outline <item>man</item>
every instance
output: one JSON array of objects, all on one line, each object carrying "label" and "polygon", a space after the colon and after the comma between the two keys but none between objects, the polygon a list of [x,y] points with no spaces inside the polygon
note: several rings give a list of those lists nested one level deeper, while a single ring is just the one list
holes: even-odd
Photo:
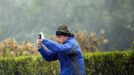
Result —
[{"label": "man", "polygon": [[[60,64],[60,75],[85,75],[84,59],[82,55],[82,51],[79,45],[75,39],[74,40],[74,35],[69,31],[67,26],[66,25],[63,25],[59,26],[56,32],[57,40],[59,42],[56,42],[46,38],[45,39],[42,32],[41,35],[41,40],[38,39],[38,50],[42,56],[45,60],[50,61],[59,60]],[[50,50],[46,50],[46,48],[44,48],[44,46],[48,48]]]}]

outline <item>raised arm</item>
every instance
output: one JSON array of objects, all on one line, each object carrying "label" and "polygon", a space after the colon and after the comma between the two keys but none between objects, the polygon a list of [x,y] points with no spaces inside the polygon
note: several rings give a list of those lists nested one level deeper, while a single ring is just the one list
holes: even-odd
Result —
[{"label": "raised arm", "polygon": [[46,39],[41,42],[48,48],[54,52],[60,52],[69,53],[76,52],[76,49],[78,46],[74,44],[70,41],[69,41],[64,44],[60,44],[56,42],[49,39]]},{"label": "raised arm", "polygon": [[58,54],[55,52],[50,51],[52,50],[47,50],[43,47],[42,47],[39,49],[38,50],[43,58],[48,61],[53,61],[58,59]]}]

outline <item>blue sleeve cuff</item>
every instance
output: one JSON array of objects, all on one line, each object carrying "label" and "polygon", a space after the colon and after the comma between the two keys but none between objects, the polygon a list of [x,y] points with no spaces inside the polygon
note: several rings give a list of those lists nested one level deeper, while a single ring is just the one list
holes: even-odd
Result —
[{"label": "blue sleeve cuff", "polygon": [[42,46],[41,48],[37,50],[40,52],[44,51],[44,48]]}]

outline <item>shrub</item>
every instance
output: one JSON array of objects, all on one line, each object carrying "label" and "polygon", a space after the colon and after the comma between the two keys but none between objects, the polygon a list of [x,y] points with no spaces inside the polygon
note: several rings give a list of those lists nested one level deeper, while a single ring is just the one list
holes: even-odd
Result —
[{"label": "shrub", "polygon": [[[86,53],[84,54],[85,62],[85,67],[87,75],[134,75],[134,52],[130,51],[126,51],[120,52],[116,51],[118,52],[102,52],[90,53]],[[39,55],[37,56],[20,56],[15,58],[11,57],[0,58],[0,75],[59,75],[59,65],[58,61],[56,61],[49,63],[43,60],[43,58]]]},{"label": "shrub", "polygon": [[85,54],[85,58],[86,68],[87,73],[89,73],[91,75],[95,75],[93,74],[98,75],[133,75],[134,73],[134,52],[130,51],[125,51],[123,52],[105,52],[93,53],[89,53]]},{"label": "shrub", "polygon": [[101,47],[99,46],[103,47],[105,46],[101,46],[107,44],[108,43],[108,39],[106,38],[104,33],[103,32],[100,36],[96,36],[98,35],[94,32],[89,34],[88,35],[83,32],[78,31],[78,32],[75,33],[75,36],[82,49],[85,51],[83,52],[95,52],[101,50],[99,47]]},{"label": "shrub", "polygon": [[26,55],[34,54],[38,54],[37,48],[34,46],[35,45],[27,41],[23,41],[23,42],[19,44],[15,39],[9,38],[8,39],[4,39],[6,40],[0,42],[0,56],[6,57],[9,56],[15,56],[13,57],[17,56]]},{"label": "shrub", "polygon": [[59,66],[57,62],[57,61],[49,63],[43,60],[42,57],[38,56],[19,56],[21,57],[11,58],[13,57],[1,58],[0,61],[0,75],[59,75]]},{"label": "shrub", "polygon": [[[23,41],[22,43],[18,43],[15,39],[11,38],[8,38],[0,42],[0,56],[6,57],[7,56],[11,56],[13,57],[25,55],[36,54],[38,54],[37,49],[35,45],[36,44],[31,43],[28,41]],[[100,50],[100,49],[99,47],[107,43],[107,41],[108,41],[104,35],[104,34],[98,37],[97,37],[96,33],[92,33],[89,35],[84,34],[86,33],[81,32],[78,32],[74,33],[74,34],[76,38],[76,39],[80,45],[84,53],[85,52],[94,52]],[[56,40],[56,36],[52,35],[54,36],[48,36],[48,38],[55,40]]]}]

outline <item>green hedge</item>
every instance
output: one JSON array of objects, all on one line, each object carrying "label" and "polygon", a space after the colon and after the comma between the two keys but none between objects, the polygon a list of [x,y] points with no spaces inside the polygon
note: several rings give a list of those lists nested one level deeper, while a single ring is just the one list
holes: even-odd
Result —
[{"label": "green hedge", "polygon": [[55,62],[48,62],[44,61],[42,57],[40,56],[22,56],[14,58],[10,57],[0,59],[0,75],[58,75],[59,73],[59,65],[57,61]]},{"label": "green hedge", "polygon": [[134,75],[134,52],[130,51],[124,51],[122,52],[105,52],[95,53],[91,53],[85,54],[85,58],[86,70],[89,75]]},{"label": "green hedge", "polygon": [[[134,52],[130,51],[126,51],[120,52],[116,51],[118,52],[106,52],[88,53],[84,54],[85,60],[85,66],[87,75],[134,75]],[[14,58],[10,57],[2,58],[0,58],[0,75],[59,75],[59,66],[58,61],[52,62],[48,62],[44,61],[42,57],[40,55],[38,56],[22,56]]]}]

